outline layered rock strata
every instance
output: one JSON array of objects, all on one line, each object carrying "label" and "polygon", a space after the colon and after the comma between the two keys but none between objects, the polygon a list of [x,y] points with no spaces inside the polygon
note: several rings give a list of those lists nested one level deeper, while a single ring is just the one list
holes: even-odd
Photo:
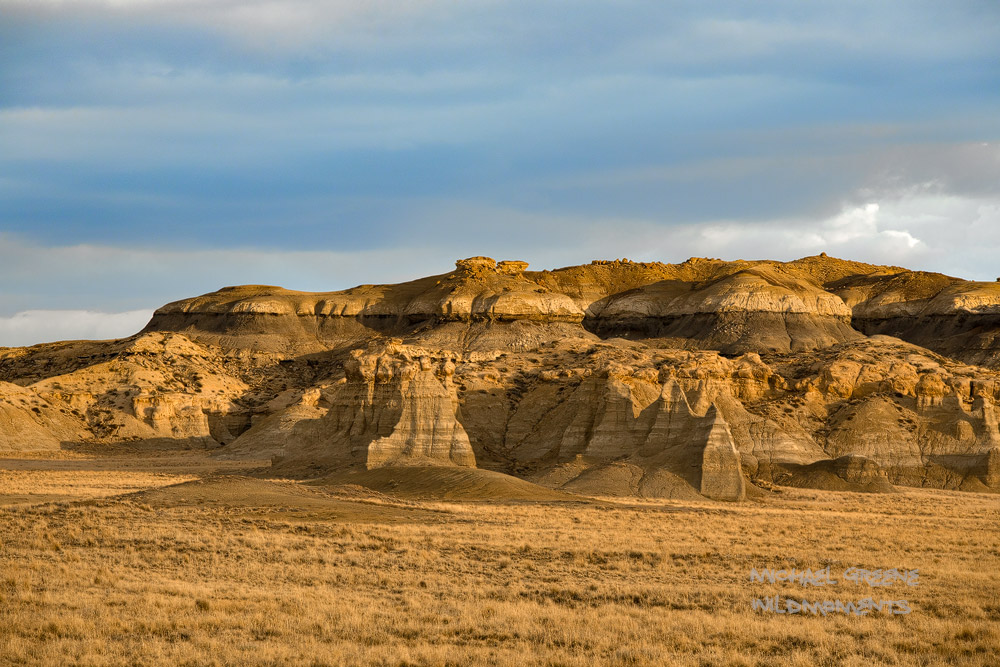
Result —
[{"label": "layered rock strata", "polygon": [[321,475],[334,469],[412,466],[485,467],[580,493],[736,500],[774,484],[883,492],[900,485],[988,491],[1000,489],[1000,375],[992,368],[1000,363],[1000,286],[819,256],[786,263],[694,259],[675,265],[617,260],[547,271],[529,271],[525,262],[476,257],[458,261],[452,272],[395,285],[365,285],[339,292],[306,293],[265,286],[234,287],[162,307],[142,333],[121,341],[62,343],[0,350],[0,450],[55,449],[81,443],[168,447],[208,447],[225,456],[269,458],[286,474]]}]

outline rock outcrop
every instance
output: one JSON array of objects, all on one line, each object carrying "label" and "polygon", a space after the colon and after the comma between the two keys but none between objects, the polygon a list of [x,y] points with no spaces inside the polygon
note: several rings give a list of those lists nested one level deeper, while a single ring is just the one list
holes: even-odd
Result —
[{"label": "rock outcrop", "polygon": [[372,404],[372,409],[376,411],[387,405],[394,409],[399,404],[399,416],[390,433],[373,440],[367,446],[366,465],[369,469],[389,465],[446,465],[475,466],[475,458],[469,439],[456,414],[458,400],[451,378],[455,366],[449,359],[437,365],[427,356],[422,356],[417,360],[403,359],[400,363],[381,355],[376,373],[376,380],[390,385],[393,396],[384,404]]},{"label": "rock outcrop", "polygon": [[779,484],[871,492],[891,491],[898,485],[1000,491],[1000,286],[819,256],[785,263],[692,259],[676,265],[612,260],[548,271],[530,271],[527,262],[476,257],[460,260],[451,272],[396,285],[364,285],[338,292],[306,293],[259,285],[232,287],[162,307],[142,333],[122,341],[60,343],[0,351],[0,449],[55,449],[83,442],[211,448],[221,456],[270,458],[283,474],[318,476],[338,470],[394,470],[404,467],[486,468],[579,493],[740,500],[756,486]]},{"label": "rock outcrop", "polygon": [[50,403],[33,390],[5,382],[0,382],[0,453],[40,451],[58,451],[62,444],[76,442],[85,437],[87,432],[79,413],[74,413],[67,406]]},{"label": "rock outcrop", "polygon": [[354,350],[344,364],[345,376],[326,390],[324,401],[329,409],[313,415],[290,439],[290,414],[302,414],[302,405],[289,406],[281,415],[254,426],[233,443],[232,450],[273,455],[283,468],[364,465],[369,469],[385,466],[453,465],[475,467],[476,460],[469,438],[457,415],[459,402],[452,377],[456,366],[450,358],[434,358],[425,350],[390,344],[363,350]]},{"label": "rock outcrop", "polygon": [[702,456],[701,468],[700,493],[709,498],[730,501],[736,501],[745,499],[745,484],[741,469],[741,460],[728,426],[714,407],[706,417],[712,421]]}]

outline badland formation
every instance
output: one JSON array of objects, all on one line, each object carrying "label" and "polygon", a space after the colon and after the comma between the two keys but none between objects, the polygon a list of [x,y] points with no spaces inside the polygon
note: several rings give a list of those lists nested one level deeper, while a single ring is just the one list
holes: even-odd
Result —
[{"label": "badland formation", "polygon": [[586,494],[737,500],[784,485],[842,490],[892,492],[897,485],[1000,492],[1000,285],[819,256],[789,262],[695,259],[676,265],[615,260],[548,271],[530,271],[524,262],[476,257],[458,261],[449,273],[393,285],[364,285],[338,292],[306,293],[259,285],[238,286],[165,305],[139,334],[123,340],[66,342],[0,350],[0,451],[31,451],[78,447],[208,448],[221,457],[271,458],[275,470],[289,476],[322,476],[345,470],[371,471],[419,466],[491,470],[552,488]]}]

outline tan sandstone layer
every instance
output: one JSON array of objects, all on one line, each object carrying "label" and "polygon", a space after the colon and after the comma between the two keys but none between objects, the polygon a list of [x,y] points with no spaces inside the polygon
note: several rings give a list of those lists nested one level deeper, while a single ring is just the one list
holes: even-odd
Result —
[{"label": "tan sandstone layer", "polygon": [[270,456],[287,475],[324,476],[338,471],[396,469],[402,466],[484,468],[579,493],[737,500],[780,484],[885,492],[898,485],[985,490],[1000,488],[1000,386],[995,368],[1000,364],[1000,285],[817,256],[786,263],[694,259],[675,265],[614,260],[548,271],[529,271],[526,263],[478,257],[458,261],[453,271],[396,285],[366,285],[338,292],[302,293],[269,286],[232,287],[162,307],[142,333],[122,341],[61,343],[0,351],[0,449],[52,449],[82,443],[126,443],[154,447],[207,447],[232,458]]}]

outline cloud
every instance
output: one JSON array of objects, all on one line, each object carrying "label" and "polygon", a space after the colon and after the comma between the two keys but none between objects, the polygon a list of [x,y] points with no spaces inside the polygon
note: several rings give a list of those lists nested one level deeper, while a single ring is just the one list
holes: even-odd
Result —
[{"label": "cloud", "polygon": [[911,187],[879,201],[860,204],[846,202],[836,214],[822,219],[784,218],[754,222],[738,221],[719,222],[685,226],[672,235],[668,248],[680,245],[694,254],[733,259],[772,259],[787,260],[820,252],[855,260],[945,273],[966,279],[992,281],[997,273],[995,258],[1000,251],[1000,195],[970,196]]},{"label": "cloud", "polygon": [[678,62],[682,64],[780,59],[791,50],[803,54],[867,58],[872,66],[898,58],[913,59],[916,54],[935,58],[982,53],[993,49],[996,9],[989,1],[957,0],[946,5],[919,0],[906,6],[825,0],[810,2],[807,11],[786,0],[748,3],[732,0],[707,4],[683,0],[614,4],[592,0],[577,0],[570,9],[565,3],[522,0],[410,0],[406,2],[331,0],[0,0],[0,6],[15,18],[42,20],[73,19],[78,23],[89,21],[153,24],[218,31],[250,48],[316,53],[317,49],[376,49],[384,53],[400,49],[440,50],[472,47],[473,54],[502,48],[509,53],[535,57],[560,53],[570,60],[598,52],[647,63]]},{"label": "cloud", "polygon": [[[498,37],[476,27],[483,16],[503,19],[526,9],[521,3],[512,3],[511,11],[491,0],[462,2],[455,0],[408,0],[404,2],[336,0],[30,0],[0,0],[12,16],[27,21],[71,20],[83,27],[102,25],[140,27],[153,25],[196,32],[200,31],[225,37],[229,46],[270,55],[275,54],[382,50],[383,54],[418,48],[437,50],[488,43]],[[517,25],[512,23],[507,27],[516,29]]]},{"label": "cloud", "polygon": [[887,228],[886,223],[881,221],[882,207],[877,202],[847,207],[829,219],[816,221],[786,219],[756,223],[727,223],[702,225],[690,229],[691,247],[698,252],[729,258],[788,260],[822,252],[851,259],[881,264],[910,263],[913,268],[922,268],[928,248],[924,242],[906,229]]},{"label": "cloud", "polygon": [[[860,187],[883,188],[883,179],[929,180],[907,165],[936,165],[936,145],[991,140],[1000,130],[995,40],[983,39],[990,22],[957,8],[873,6],[862,11],[850,3],[818,2],[795,12],[788,3],[633,3],[627,8],[584,0],[569,11],[564,3],[426,1],[416,2],[117,0],[0,0],[5,15],[0,34],[0,228],[47,242],[232,244],[232,237],[253,246],[356,248],[396,242],[407,233],[413,200],[461,200],[481,209],[507,208],[570,217],[655,220],[664,226],[688,222],[826,215]],[[971,151],[946,164],[967,181],[995,188],[996,162],[977,173]],[[858,157],[875,153],[886,156],[881,172]],[[652,174],[646,181],[614,174]],[[576,180],[577,187],[547,187]]]},{"label": "cloud", "polygon": [[870,203],[863,206],[846,210],[832,219],[824,223],[822,232],[816,236],[819,242],[836,247],[851,245],[858,243],[886,242],[892,246],[896,246],[906,250],[914,250],[921,242],[905,230],[879,229],[879,216],[880,206],[876,203]]},{"label": "cloud", "polygon": [[110,313],[82,310],[31,310],[17,313],[10,317],[0,317],[0,346],[15,347],[64,340],[90,339],[101,340],[127,337],[137,332],[148,322],[152,315],[152,310],[139,310],[117,313]]}]

